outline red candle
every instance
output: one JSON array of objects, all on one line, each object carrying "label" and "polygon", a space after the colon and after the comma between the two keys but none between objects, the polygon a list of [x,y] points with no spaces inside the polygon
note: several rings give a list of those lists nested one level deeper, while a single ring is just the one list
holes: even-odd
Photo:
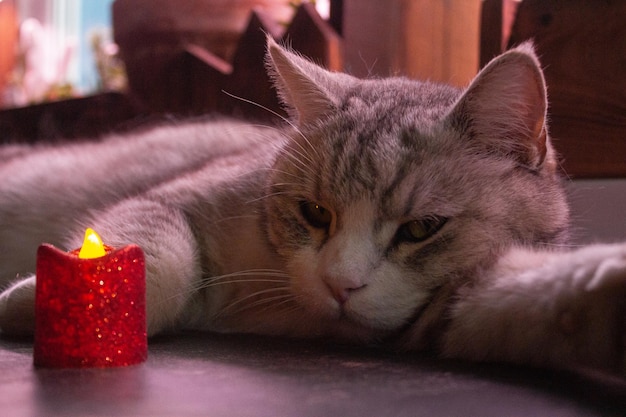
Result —
[{"label": "red candle", "polygon": [[129,245],[119,249],[114,249],[103,244],[95,232],[88,228],[83,248],[66,253],[46,243],[40,246],[37,255],[37,277],[36,284],[34,362],[35,366],[56,368],[71,367],[107,367],[133,365],[144,361],[147,357],[147,344],[145,298],[145,264],[143,251],[137,245]]}]

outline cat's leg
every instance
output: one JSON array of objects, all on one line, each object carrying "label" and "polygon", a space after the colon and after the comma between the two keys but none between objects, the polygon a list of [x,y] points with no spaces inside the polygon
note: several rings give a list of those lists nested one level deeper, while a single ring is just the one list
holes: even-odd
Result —
[{"label": "cat's leg", "polygon": [[130,243],[136,244],[144,250],[146,267],[146,297],[148,334],[152,335],[178,326],[189,300],[193,297],[202,273],[200,262],[198,245],[187,218],[179,209],[147,200],[128,200],[109,211],[106,216],[96,218],[93,223],[94,229],[98,231],[106,243],[114,247],[121,247]]},{"label": "cat's leg", "polygon": [[[92,227],[102,236],[105,243],[113,247],[121,247],[130,243],[138,244],[144,251],[146,263],[146,289],[147,323],[148,331],[151,335],[178,325],[187,304],[194,294],[195,283],[200,279],[201,272],[196,241],[183,213],[176,209],[148,200],[128,200],[104,212],[98,214],[88,226]],[[28,334],[34,331],[34,314],[35,276],[16,282],[0,295],[0,329],[4,334]],[[81,246],[84,229],[77,231],[68,242],[67,248],[75,248]]]},{"label": "cat's leg", "polygon": [[33,275],[16,281],[0,294],[0,331],[4,334],[9,334],[17,336],[24,336],[32,334],[34,328],[35,290],[35,276]]},{"label": "cat's leg", "polygon": [[565,253],[544,253],[513,249],[479,282],[460,291],[458,300],[452,308],[450,325],[442,340],[443,355],[482,361],[506,361],[552,367],[586,366],[624,372],[624,360],[626,328],[626,244],[616,245],[595,245]]}]

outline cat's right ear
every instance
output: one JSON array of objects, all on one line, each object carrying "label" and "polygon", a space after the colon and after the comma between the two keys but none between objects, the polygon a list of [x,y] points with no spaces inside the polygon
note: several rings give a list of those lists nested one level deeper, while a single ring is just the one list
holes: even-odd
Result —
[{"label": "cat's right ear", "polygon": [[267,52],[266,63],[268,72],[274,83],[276,89],[291,118],[297,121],[298,125],[310,124],[315,122],[336,109],[339,105],[343,91],[354,81],[353,77],[343,74],[330,72],[312,63],[299,55],[280,46],[268,34],[267,41]]},{"label": "cat's right ear", "polygon": [[526,43],[495,58],[481,70],[455,105],[448,118],[449,123],[478,145],[490,151],[516,159],[519,163],[532,169],[540,167],[547,159],[552,160],[551,149],[547,132],[546,118],[547,104],[546,86],[541,68],[531,43]]}]

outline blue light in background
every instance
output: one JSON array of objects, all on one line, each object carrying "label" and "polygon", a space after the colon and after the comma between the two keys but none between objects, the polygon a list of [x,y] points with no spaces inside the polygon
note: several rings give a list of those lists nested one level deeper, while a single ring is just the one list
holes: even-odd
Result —
[{"label": "blue light in background", "polygon": [[93,91],[98,87],[99,77],[97,73],[91,42],[92,37],[95,31],[105,34],[112,37],[111,28],[111,7],[114,0],[81,0],[80,12],[79,33],[80,40],[78,48],[77,55],[79,66],[77,86],[80,91],[87,92]]}]

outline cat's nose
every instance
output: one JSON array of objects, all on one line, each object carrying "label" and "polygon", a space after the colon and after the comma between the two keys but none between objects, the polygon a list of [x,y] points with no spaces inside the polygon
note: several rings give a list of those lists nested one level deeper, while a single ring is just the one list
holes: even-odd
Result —
[{"label": "cat's nose", "polygon": [[351,287],[346,288],[340,287],[334,287],[328,284],[327,284],[334,298],[340,305],[344,305],[348,301],[350,297],[354,292],[359,290],[365,287],[365,284],[351,288]]}]

